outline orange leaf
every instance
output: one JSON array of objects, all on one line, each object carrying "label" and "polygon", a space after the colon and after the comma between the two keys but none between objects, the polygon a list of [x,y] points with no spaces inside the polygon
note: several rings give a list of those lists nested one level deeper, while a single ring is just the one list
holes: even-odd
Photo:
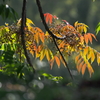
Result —
[{"label": "orange leaf", "polygon": [[91,35],[97,42],[96,36],[95,35],[91,33]]},{"label": "orange leaf", "polygon": [[77,62],[78,65],[81,63],[82,59],[81,57]]},{"label": "orange leaf", "polygon": [[91,44],[92,44],[92,38],[91,33],[87,33],[87,36]]},{"label": "orange leaf", "polygon": [[84,37],[82,36],[80,36],[80,41],[83,42],[84,42]]},{"label": "orange leaf", "polygon": [[80,56],[80,54],[76,56],[75,58],[75,62],[76,64]]},{"label": "orange leaf", "polygon": [[45,37],[43,32],[41,33],[39,33],[40,40],[44,43]]},{"label": "orange leaf", "polygon": [[88,38],[87,34],[84,34],[85,43],[88,44]]},{"label": "orange leaf", "polygon": [[38,45],[39,41],[39,33],[38,32],[34,34],[34,39]]},{"label": "orange leaf", "polygon": [[61,49],[64,48],[65,43],[64,42],[66,41],[62,41],[59,45],[60,50]]},{"label": "orange leaf", "polygon": [[84,63],[84,61],[83,61],[79,64],[78,69],[79,73],[80,72],[82,67]]},{"label": "orange leaf", "polygon": [[66,67],[66,65],[63,59],[62,60],[62,56],[60,54],[60,59],[64,66]]},{"label": "orange leaf", "polygon": [[87,64],[86,66],[86,62],[82,67],[82,75],[84,75],[86,68]]},{"label": "orange leaf", "polygon": [[54,58],[58,66],[59,69],[60,66],[60,59],[56,56],[54,56]]}]

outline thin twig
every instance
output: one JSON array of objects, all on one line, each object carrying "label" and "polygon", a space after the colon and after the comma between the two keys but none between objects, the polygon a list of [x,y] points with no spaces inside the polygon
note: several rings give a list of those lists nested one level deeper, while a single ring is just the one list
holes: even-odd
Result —
[{"label": "thin twig", "polygon": [[64,61],[70,75],[73,80],[73,77],[71,73],[67,63],[65,59],[58,46],[55,39],[65,39],[65,37],[60,38],[54,35],[49,29],[44,18],[44,16],[41,5],[39,0],[36,0],[36,1],[40,15],[41,18],[44,26],[46,30],[51,36],[55,45],[59,52],[63,60]]},{"label": "thin twig", "polygon": [[26,26],[26,0],[23,0],[22,14],[21,27],[21,40],[23,47],[26,58],[26,59],[28,63],[33,69],[33,70],[35,74],[35,70],[30,60],[30,56],[29,58],[26,48],[25,41],[24,36],[25,38],[25,34],[24,30]]},{"label": "thin twig", "polygon": [[57,44],[55,38],[52,37],[55,45],[56,45],[56,47],[58,50],[65,64],[65,66],[66,66],[69,73],[72,79],[73,79],[73,77],[71,73],[67,63],[64,57]]}]

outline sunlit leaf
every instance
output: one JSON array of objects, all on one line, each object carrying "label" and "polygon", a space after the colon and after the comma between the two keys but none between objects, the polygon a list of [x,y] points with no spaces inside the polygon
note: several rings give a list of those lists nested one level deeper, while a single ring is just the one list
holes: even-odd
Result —
[{"label": "sunlit leaf", "polygon": [[95,29],[96,33],[97,36],[100,31],[100,21],[96,27],[96,31]]},{"label": "sunlit leaf", "polygon": [[83,60],[79,65],[78,68],[79,73],[80,72],[83,66],[84,62]]},{"label": "sunlit leaf", "polygon": [[82,69],[82,75],[84,75],[86,68],[86,67],[87,66],[85,62],[84,65],[83,64],[81,71]]},{"label": "sunlit leaf", "polygon": [[50,61],[50,57],[51,59],[49,49],[45,49],[45,52],[47,60]]},{"label": "sunlit leaf", "polygon": [[78,22],[77,20],[74,24],[75,27],[77,27]]},{"label": "sunlit leaf", "polygon": [[91,76],[94,72],[94,71],[90,63],[88,62],[87,61],[87,66],[90,76],[91,78]]},{"label": "sunlit leaf", "polygon": [[83,59],[81,57],[77,62],[78,66],[80,64]]},{"label": "sunlit leaf", "polygon": [[88,26],[86,24],[82,23],[78,23],[78,22],[77,20],[74,24],[74,25],[78,32],[79,30],[79,33],[83,33],[82,32],[86,33],[87,31]]},{"label": "sunlit leaf", "polygon": [[83,44],[84,41],[84,37],[82,36],[80,36],[80,40]]},{"label": "sunlit leaf", "polygon": [[42,49],[40,53],[40,60],[43,60],[44,56],[45,58],[46,53],[45,49]]},{"label": "sunlit leaf", "polygon": [[99,66],[100,63],[100,53],[97,53],[97,62]]},{"label": "sunlit leaf", "polygon": [[89,46],[85,47],[83,54],[86,56],[87,55],[89,51],[89,47],[87,47]]},{"label": "sunlit leaf", "polygon": [[26,25],[29,26],[29,24],[33,24],[34,25],[33,21],[28,18],[26,18]]},{"label": "sunlit leaf", "polygon": [[65,67],[66,67],[66,65],[61,55],[59,57],[61,62],[62,62]]},{"label": "sunlit leaf", "polygon": [[91,44],[92,44],[92,38],[91,33],[87,33],[87,36]]},{"label": "sunlit leaf", "polygon": [[75,59],[75,63],[77,63],[80,57],[80,54],[76,56]]},{"label": "sunlit leaf", "polygon": [[84,39],[86,44],[88,44],[89,39],[88,38],[87,34],[84,34]]},{"label": "sunlit leaf", "polygon": [[85,26],[83,27],[84,33],[87,33],[87,27]]},{"label": "sunlit leaf", "polygon": [[97,42],[96,36],[95,35],[91,33],[91,35]]},{"label": "sunlit leaf", "polygon": [[45,13],[44,16],[46,20],[46,23],[52,24],[52,21],[54,19],[52,18],[57,19],[59,18],[54,15],[54,17],[53,15],[49,13]]},{"label": "sunlit leaf", "polygon": [[39,35],[41,41],[44,43],[45,37],[43,32],[42,31]]},{"label": "sunlit leaf", "polygon": [[91,58],[91,63],[93,63],[95,59],[95,55],[93,50],[90,50]]},{"label": "sunlit leaf", "polygon": [[58,66],[59,69],[60,66],[60,59],[56,56],[54,56],[54,58]]}]

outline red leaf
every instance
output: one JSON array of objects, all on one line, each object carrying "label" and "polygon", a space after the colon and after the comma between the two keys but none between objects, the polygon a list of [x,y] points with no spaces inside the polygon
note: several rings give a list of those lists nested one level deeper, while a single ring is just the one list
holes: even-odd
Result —
[{"label": "red leaf", "polygon": [[46,20],[46,23],[52,24],[52,21],[54,19],[52,18],[57,19],[59,18],[54,15],[54,17],[53,15],[49,13],[45,13],[44,16]]}]

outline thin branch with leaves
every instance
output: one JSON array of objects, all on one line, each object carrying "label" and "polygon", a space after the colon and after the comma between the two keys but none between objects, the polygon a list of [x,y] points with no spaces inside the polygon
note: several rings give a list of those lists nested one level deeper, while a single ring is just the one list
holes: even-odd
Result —
[{"label": "thin branch with leaves", "polygon": [[55,45],[61,56],[66,66],[71,77],[73,80],[73,77],[71,73],[67,63],[65,59],[58,46],[55,39],[63,39],[61,40],[65,39],[66,36],[62,37],[58,37],[53,34],[49,29],[44,18],[44,16],[41,5],[39,0],[36,0],[36,1],[40,15],[41,18],[44,26],[46,30],[51,36]]},{"label": "thin branch with leaves", "polygon": [[25,34],[24,30],[26,26],[26,1],[28,0],[23,0],[22,14],[21,27],[21,31],[20,29],[21,33],[21,40],[23,47],[26,58],[28,63],[33,69],[33,70],[35,74],[35,70],[30,60],[30,56],[29,58],[26,48],[25,41],[24,36],[25,38]]}]

